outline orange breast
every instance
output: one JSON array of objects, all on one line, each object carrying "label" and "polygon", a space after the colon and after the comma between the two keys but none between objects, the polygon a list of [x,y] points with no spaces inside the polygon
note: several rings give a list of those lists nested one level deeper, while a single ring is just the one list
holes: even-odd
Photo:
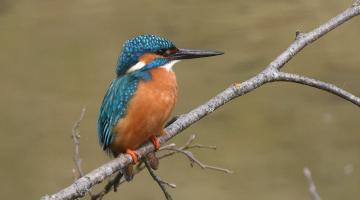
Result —
[{"label": "orange breast", "polygon": [[162,130],[164,125],[168,118],[176,103],[177,95],[177,86],[175,73],[162,68],[155,68],[150,70],[152,77],[152,79],[148,81],[141,80],[135,93],[129,104],[126,116],[119,121],[113,130],[115,135],[114,141],[111,147],[112,151],[118,154],[126,151],[126,149],[135,149],[149,139],[151,135],[159,135]]}]

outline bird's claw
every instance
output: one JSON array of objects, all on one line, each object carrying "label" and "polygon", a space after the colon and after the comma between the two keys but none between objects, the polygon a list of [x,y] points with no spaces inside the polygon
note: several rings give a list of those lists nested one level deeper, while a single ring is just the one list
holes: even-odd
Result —
[{"label": "bird's claw", "polygon": [[138,153],[137,155],[136,151],[129,149],[128,150],[127,148],[126,153],[130,155],[133,161],[133,165],[134,164],[138,163]]},{"label": "bird's claw", "polygon": [[155,151],[159,150],[161,145],[159,139],[155,136],[154,135],[150,137],[150,139],[155,148]]}]

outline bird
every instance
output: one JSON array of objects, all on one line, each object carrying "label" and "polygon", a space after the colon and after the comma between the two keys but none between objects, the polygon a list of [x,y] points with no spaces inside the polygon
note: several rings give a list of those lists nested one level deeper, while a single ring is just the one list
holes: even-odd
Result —
[{"label": "bird", "polygon": [[158,137],[165,133],[164,126],[176,104],[178,93],[178,89],[175,72],[172,70],[173,65],[181,60],[221,55],[224,52],[216,51],[185,49],[177,48],[173,42],[165,38],[156,35],[147,34],[140,35],[128,40],[124,43],[116,64],[116,76],[109,86],[101,104],[97,124],[98,140],[104,151],[115,157],[122,153],[126,153],[130,155],[133,161],[124,172],[132,178],[132,166],[138,162],[138,156],[135,150],[140,146],[149,140],[154,144],[155,150],[159,150],[160,145]]}]

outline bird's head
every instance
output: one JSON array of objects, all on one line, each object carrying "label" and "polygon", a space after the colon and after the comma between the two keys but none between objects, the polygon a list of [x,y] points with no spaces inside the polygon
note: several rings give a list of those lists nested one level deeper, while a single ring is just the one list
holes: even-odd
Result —
[{"label": "bird's head", "polygon": [[126,41],[124,45],[121,53],[118,59],[116,70],[118,76],[121,76],[125,74],[140,70],[147,70],[158,67],[162,66],[166,66],[166,68],[171,69],[172,65],[179,61],[179,60],[213,56],[224,54],[222,52],[214,51],[201,50],[181,49],[177,48],[174,43],[167,39],[158,36],[152,35],[141,35]]}]

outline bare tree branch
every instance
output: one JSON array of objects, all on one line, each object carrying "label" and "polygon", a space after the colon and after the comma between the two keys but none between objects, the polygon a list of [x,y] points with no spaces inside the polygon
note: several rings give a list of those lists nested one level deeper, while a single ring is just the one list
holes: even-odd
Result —
[{"label": "bare tree branch", "polygon": [[359,4],[357,0],[352,6],[323,24],[311,31],[307,33],[297,32],[297,36],[295,41],[282,53],[273,61],[267,67],[279,70],[290,60],[299,52],[306,46],[310,44],[337,27],[349,20],[355,16],[359,15],[360,9]]},{"label": "bare tree branch", "polygon": [[[233,173],[233,171],[227,169],[209,165],[204,164],[195,157],[192,152],[185,150],[186,149],[194,148],[199,147],[203,147],[207,148],[210,146],[198,145],[192,146],[191,143],[188,142],[184,147],[178,148],[177,148],[173,145],[169,145],[163,148],[162,150],[169,150],[173,152],[169,153],[159,157],[162,158],[172,155],[174,152],[181,153],[187,157],[190,161],[191,166],[194,166],[192,165],[196,164],[203,169],[208,169],[222,172],[227,173]],[[195,135],[192,136],[194,137],[189,139],[195,139]]]},{"label": "bare tree branch", "polygon": [[[177,120],[165,129],[166,134],[165,134],[159,138],[161,144],[163,144],[196,122],[231,100],[252,91],[266,83],[278,81],[279,75],[279,70],[290,60],[307,45],[313,42],[340,25],[354,17],[360,14],[360,4],[358,0],[352,6],[340,14],[308,33],[298,33],[295,41],[282,53],[266,67],[264,71],[246,81],[245,81],[240,84],[234,84],[202,105],[201,105],[188,113],[180,116]],[[101,166],[79,179],[69,186],[52,195],[47,195],[41,198],[44,199],[74,199],[84,196],[89,189],[114,173],[128,165],[133,161],[130,156],[122,153],[119,157]],[[345,90],[331,90],[331,92],[350,101],[360,107],[360,102],[359,97],[349,93],[338,93]],[[152,151],[154,151],[154,147],[151,143],[146,143],[136,151],[140,158]],[[317,84],[316,87],[329,91],[325,87],[326,85]]]},{"label": "bare tree branch", "polygon": [[[208,149],[216,150],[217,147],[215,146],[206,145],[200,144],[196,144],[198,143],[193,144],[196,138],[196,135],[194,134],[192,134],[187,141],[183,146],[178,148],[178,150],[187,150],[195,148],[199,148]],[[179,152],[171,149],[174,148],[175,148],[176,144],[172,143],[171,144],[163,146],[158,151],[169,150],[173,150],[171,151],[165,154],[159,156],[159,159],[165,158],[166,157],[171,156],[176,153]]]},{"label": "bare tree branch", "polygon": [[279,72],[277,78],[276,76],[276,81],[284,81],[298,83],[306,85],[313,87],[332,93],[357,105],[360,105],[360,98],[332,84],[324,82],[314,79],[299,75],[295,74],[287,73],[283,72]]},{"label": "bare tree branch", "polygon": [[156,181],[163,192],[167,200],[172,200],[172,198],[169,192],[167,191],[166,186],[174,186],[174,184],[171,184],[164,181],[158,176],[156,175],[154,171],[151,167],[146,159],[144,159],[144,161],[145,165],[149,172],[149,173],[155,181]]},{"label": "bare tree branch", "polygon": [[84,174],[81,167],[80,147],[80,142],[79,140],[80,136],[79,132],[80,124],[83,119],[85,115],[86,109],[87,108],[83,107],[79,118],[75,123],[72,128],[72,137],[74,145],[74,154],[73,159],[75,166],[75,179],[81,178]]},{"label": "bare tree branch", "polygon": [[312,200],[321,200],[321,198],[319,194],[317,193],[315,184],[313,180],[311,174],[311,170],[310,172],[309,168],[305,167],[303,171],[304,175],[306,178],[308,182],[309,187],[309,191],[311,199]]},{"label": "bare tree branch", "polygon": [[[84,174],[81,165],[82,160],[80,156],[80,130],[79,130],[81,122],[83,119],[85,115],[86,111],[86,107],[84,106],[81,111],[80,117],[79,118],[74,124],[72,128],[72,138],[74,145],[74,152],[73,159],[75,166],[75,167],[73,170],[74,175],[74,179],[75,181],[80,178],[84,176]],[[88,194],[92,197],[92,194],[90,190],[88,190]]]}]

